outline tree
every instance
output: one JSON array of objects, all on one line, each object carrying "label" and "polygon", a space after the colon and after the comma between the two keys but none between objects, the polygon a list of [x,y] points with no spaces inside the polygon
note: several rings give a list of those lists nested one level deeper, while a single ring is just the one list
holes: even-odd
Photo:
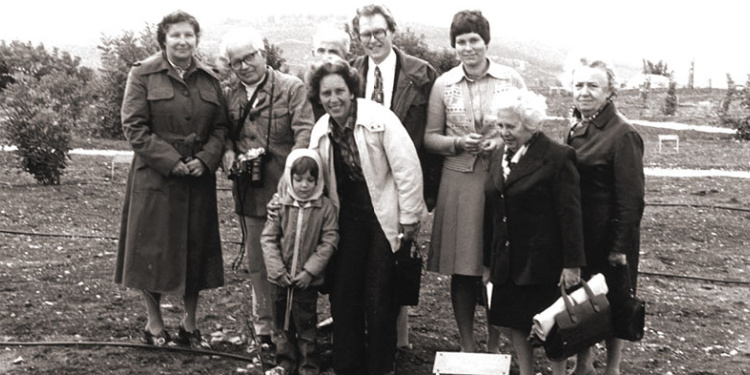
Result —
[{"label": "tree", "polygon": [[102,35],[99,47],[101,65],[99,79],[96,89],[97,99],[95,105],[99,126],[97,130],[98,135],[107,138],[122,139],[124,138],[121,126],[120,110],[122,105],[128,73],[133,64],[159,51],[159,47],[155,37],[155,25],[147,25],[137,36],[130,30],[119,36],[113,37]]},{"label": "tree", "polygon": [[661,60],[660,60],[655,64],[649,60],[643,58],[643,69],[642,73],[644,74],[663,75],[661,76],[671,77],[671,73],[668,68],[668,65]]},{"label": "tree", "polygon": [[264,37],[264,45],[266,52],[266,59],[267,65],[275,70],[279,70],[281,71],[284,66],[286,59],[282,55],[284,50],[273,44],[269,43],[268,39]]},{"label": "tree", "polygon": [[694,59],[690,61],[690,65],[689,72],[687,88],[691,90],[694,89],[694,71],[695,63]]}]

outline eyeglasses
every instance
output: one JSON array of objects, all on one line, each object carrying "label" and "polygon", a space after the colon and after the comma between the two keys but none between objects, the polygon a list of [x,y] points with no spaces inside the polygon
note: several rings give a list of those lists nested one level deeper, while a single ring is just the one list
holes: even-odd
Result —
[{"label": "eyeglasses", "polygon": [[241,69],[243,63],[246,65],[251,65],[253,64],[255,59],[259,56],[259,51],[255,51],[245,56],[241,59],[236,59],[229,62],[230,66],[234,69]]},{"label": "eyeglasses", "polygon": [[387,31],[386,29],[376,29],[371,32],[361,32],[359,35],[359,39],[362,41],[368,41],[373,37],[374,37],[378,40],[382,40],[386,35]]}]

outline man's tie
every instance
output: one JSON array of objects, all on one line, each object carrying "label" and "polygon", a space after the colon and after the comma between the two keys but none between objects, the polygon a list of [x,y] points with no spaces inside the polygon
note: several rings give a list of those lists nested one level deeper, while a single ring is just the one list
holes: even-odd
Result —
[{"label": "man's tie", "polygon": [[374,71],[375,79],[375,83],[371,98],[372,100],[381,104],[385,104],[384,103],[383,80],[381,72],[378,66],[376,66]]}]

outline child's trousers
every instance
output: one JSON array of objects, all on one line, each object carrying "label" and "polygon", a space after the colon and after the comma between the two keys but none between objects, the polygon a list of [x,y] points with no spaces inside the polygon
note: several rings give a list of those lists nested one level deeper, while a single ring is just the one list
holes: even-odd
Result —
[{"label": "child's trousers", "polygon": [[318,294],[317,288],[309,287],[305,290],[295,288],[292,300],[292,307],[289,322],[289,330],[284,332],[284,323],[287,304],[287,294],[288,288],[276,287],[274,293],[274,318],[276,329],[274,336],[274,342],[276,346],[276,361],[278,365],[284,367],[289,374],[293,374],[297,368],[300,375],[317,375],[319,371],[319,361],[316,349],[317,302]]}]

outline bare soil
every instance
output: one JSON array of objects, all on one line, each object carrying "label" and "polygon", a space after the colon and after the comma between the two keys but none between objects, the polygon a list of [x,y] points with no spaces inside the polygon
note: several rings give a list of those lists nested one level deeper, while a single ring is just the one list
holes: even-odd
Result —
[{"label": "bare soil", "polygon": [[[0,373],[15,374],[261,374],[259,363],[252,364],[247,348],[250,335],[246,322],[249,302],[249,284],[246,272],[229,268],[238,251],[239,225],[233,214],[228,182],[221,177],[219,196],[221,228],[224,241],[226,286],[201,294],[199,326],[205,334],[215,338],[214,346],[217,351],[246,356],[248,361],[220,357],[149,349],[101,346],[22,346],[3,344],[10,342],[68,342],[83,341],[137,343],[146,320],[140,294],[113,284],[112,277],[127,167],[118,163],[114,181],[109,181],[110,159],[93,156],[73,156],[60,186],[40,186],[28,175],[15,168],[13,153],[0,152],[0,293]],[[623,374],[695,375],[750,374],[750,185],[747,180],[724,178],[648,178],[647,183],[647,205],[642,224],[642,246],[639,296],[647,302],[647,330],[643,341],[627,345],[624,353]],[[410,310],[412,349],[399,353],[398,374],[430,374],[436,351],[458,351],[458,335],[450,306],[449,277],[428,272],[423,277],[420,305]],[[686,131],[680,133],[680,152],[657,153],[656,137],[660,129],[639,128],[646,140],[646,166],[750,170],[750,144],[737,142],[730,137]],[[168,329],[175,333],[182,310],[180,299],[169,296],[163,301]],[[484,310],[477,308],[476,336],[481,348],[486,346]],[[320,333],[322,359],[330,375],[330,341],[325,331]],[[538,350],[536,368],[542,375],[551,373],[542,352]],[[76,147],[101,148],[97,141],[78,140]],[[605,351],[597,348],[596,366],[603,372]],[[72,235],[63,237],[18,234],[11,231]],[[564,131],[560,124],[550,124],[546,130],[554,135]],[[320,319],[328,317],[326,298],[321,298]],[[428,246],[430,226],[426,225],[421,236],[424,247]],[[504,337],[501,351],[513,355],[512,345]],[[106,143],[111,148],[128,149],[124,143]],[[510,374],[518,374],[517,365],[513,364]],[[740,210],[720,209],[713,206],[732,207]]]}]

